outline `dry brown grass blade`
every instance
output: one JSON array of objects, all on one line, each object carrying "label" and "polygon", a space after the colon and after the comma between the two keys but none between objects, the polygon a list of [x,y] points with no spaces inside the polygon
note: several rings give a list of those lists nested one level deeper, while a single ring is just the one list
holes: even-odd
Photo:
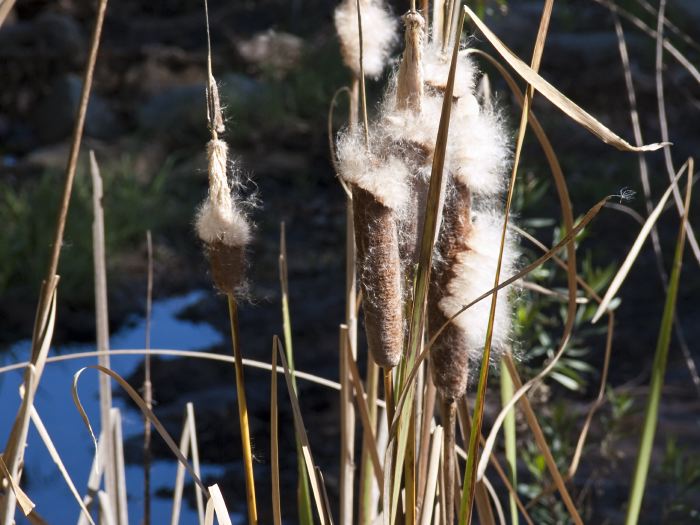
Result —
[{"label": "dry brown grass blade", "polygon": [[483,479],[483,485],[490,499],[493,503],[493,507],[496,511],[499,521],[499,525],[506,525],[506,521],[504,511],[500,501],[496,492],[493,486],[490,481],[486,478]]},{"label": "dry brown grass blade", "polygon": [[294,390],[292,376],[281,344],[277,338],[277,350],[284,369],[284,374],[293,411],[295,430],[302,444],[302,450],[306,464],[310,482],[319,518],[322,525],[333,525],[332,517],[330,509],[326,505],[324,499],[320,480],[317,474],[307,434],[305,428],[297,396]]},{"label": "dry brown grass blade", "polygon": [[44,443],[52,459],[56,465],[71,493],[80,507],[82,514],[91,525],[95,525],[93,520],[70,476],[44,424],[35,408],[31,408],[31,419],[40,437]]},{"label": "dry brown grass blade", "polygon": [[[655,39],[657,38],[657,31],[653,29],[636,16],[623,8],[608,0],[590,0],[596,3],[618,13],[624,18],[630,22],[648,36]],[[672,57],[693,77],[696,82],[700,83],[700,72],[669,40],[664,38],[662,44]]]},{"label": "dry brown grass blade", "polygon": [[[32,338],[31,362],[35,367],[34,390],[38,386],[50,345],[50,339],[47,335],[46,329],[51,310],[55,300],[55,291],[58,281],[57,271],[65,226],[83,131],[96,60],[107,3],[107,0],[99,0],[95,22],[91,38],[88,59],[83,78],[83,83],[75,126],[73,132],[62,197],[54,235],[50,259],[46,277],[42,285],[35,318],[34,332]],[[16,440],[28,423],[29,412],[26,408],[20,407],[5,448],[4,453],[8,468],[11,473],[17,469],[22,458],[25,441]],[[32,394],[26,399],[34,399]]]},{"label": "dry brown grass blade", "polygon": [[[173,504],[170,525],[176,525],[179,523],[184,485],[185,466],[179,461],[177,468],[173,492]],[[187,459],[189,453],[190,435],[189,428],[187,422],[187,415],[186,415],[180,440],[179,449],[183,457]],[[204,525],[203,524],[200,520],[200,525]]]},{"label": "dry brown grass blade", "polygon": [[[236,363],[233,357],[215,353],[169,349],[119,349],[110,351],[111,356],[142,355],[146,354],[175,357],[183,357],[216,361],[224,363]],[[336,390],[340,390],[340,384],[319,376],[301,371],[295,371],[294,377]],[[87,352],[79,352],[51,357],[46,360],[47,363],[55,363],[98,356],[100,352],[91,351]],[[244,358],[243,365],[252,368],[268,371],[272,370],[270,363]],[[0,367],[0,374],[27,367],[30,363],[26,361]],[[384,400],[376,400],[376,406],[385,407]],[[284,374],[283,368],[278,365],[277,374]]]},{"label": "dry brown grass blade", "polygon": [[[464,482],[460,504],[459,519],[460,525],[467,525],[471,523],[473,505],[477,484],[477,465],[479,457],[479,448],[489,370],[492,339],[498,296],[498,289],[491,297],[488,322],[479,372],[479,378],[475,400],[474,413],[469,437],[467,462],[465,468]],[[500,281],[504,249],[516,179],[532,101],[535,87],[534,83],[528,80],[516,143],[513,163],[504,210],[504,218],[493,286],[497,287]],[[535,77],[540,78],[537,74],[539,67],[553,7],[553,0],[546,0],[543,8],[532,58],[530,71],[534,73]],[[570,306],[571,311],[574,297],[571,297]],[[469,13],[469,8],[464,5],[464,11]],[[490,30],[484,26],[482,32]],[[496,47],[501,42],[493,42]],[[473,20],[478,26],[481,22]],[[568,335],[565,335],[563,346]],[[568,283],[574,282],[570,278]]]},{"label": "dry brown grass blade", "polygon": [[[664,25],[663,23],[667,1],[665,0],[660,0],[659,5],[656,40],[655,78],[659,123],[662,139],[666,141],[670,140],[666,109],[665,89],[664,85],[663,74],[664,65],[663,64],[663,37]],[[689,221],[684,221],[687,237],[687,241],[696,260],[700,265],[700,246],[695,235],[692,225]],[[672,184],[672,191],[678,214],[682,221],[686,213],[683,204],[683,198],[680,191],[677,186]],[[671,152],[668,148],[664,150],[664,159],[668,178],[672,183],[674,176],[675,170]]]},{"label": "dry brown grass blade", "polygon": [[117,525],[116,521],[114,518],[114,510],[111,503],[110,497],[103,491],[99,491],[97,499],[98,501],[98,510],[99,522],[103,525]]},{"label": "dry brown grass blade", "polygon": [[0,29],[8,16],[12,9],[15,3],[15,0],[2,0],[0,3]]},{"label": "dry brown grass blade", "polygon": [[[367,357],[366,380],[367,403],[369,412],[370,427],[377,435],[377,441],[370,444],[369,440],[363,439],[361,456],[359,502],[358,525],[369,525],[376,516],[377,502],[374,496],[374,485],[376,478],[374,474],[373,462],[370,456],[370,447],[376,447],[382,449],[379,430],[387,427],[380,425],[378,429],[377,423],[385,419],[379,419],[378,401],[378,386],[379,368],[368,353]],[[381,480],[377,485],[377,494],[379,492]]]},{"label": "dry brown grass blade", "polygon": [[[281,525],[281,506],[279,464],[278,417],[277,373],[271,373],[270,408],[270,425],[271,465],[272,503],[273,525]],[[271,363],[274,371],[277,367],[277,336],[273,336]]]},{"label": "dry brown grass blade", "polygon": [[112,454],[115,471],[115,475],[116,493],[114,498],[116,502],[115,510],[117,525],[128,525],[128,512],[127,495],[123,440],[121,413],[117,407],[110,410],[110,428],[112,435]]},{"label": "dry brown grass blade", "polygon": [[436,388],[429,369],[429,363],[424,363],[425,370],[424,379],[425,385],[423,397],[423,407],[421,415],[422,418],[420,428],[422,433],[417,463],[417,499],[416,503],[418,515],[422,515],[423,498],[426,491],[426,483],[428,482],[429,458],[432,449],[430,444],[431,430],[436,400]]},{"label": "dry brown grass blade", "polygon": [[468,6],[464,6],[464,10],[479,30],[489,41],[508,64],[529,84],[573,120],[585,128],[604,142],[623,151],[653,151],[668,145],[667,143],[656,143],[638,147],[634,146],[614,133],[576,104],[565,96],[520,59],[490,30]]},{"label": "dry brown grass blade", "polygon": [[381,490],[383,481],[383,470],[381,461],[376,444],[377,442],[371,421],[369,411],[365,394],[361,379],[355,361],[351,358],[349,345],[347,340],[348,336],[347,327],[341,324],[341,349],[347,358],[346,362],[348,375],[355,393],[355,400],[357,404],[363,428],[363,436],[373,465],[373,469],[376,480]]},{"label": "dry brown grass blade", "polygon": [[[340,374],[339,381],[341,385],[340,396],[340,508],[339,524],[344,525],[351,525],[353,514],[354,475],[355,425],[355,415],[352,403],[352,390],[349,369],[354,369],[355,365],[349,327],[342,323],[340,327],[339,352],[339,370]],[[357,401],[361,411],[362,422],[365,427],[364,435],[368,437],[367,430],[371,431],[371,427],[365,399],[360,397],[356,386]],[[375,453],[370,457],[374,458],[377,450],[373,448],[369,451]],[[380,464],[376,461],[375,467]]]},{"label": "dry brown grass blade", "polygon": [[352,92],[346,85],[336,90],[333,96],[328,110],[327,123],[327,133],[329,144],[330,157],[336,177],[348,199],[352,199],[352,193],[350,189],[343,179],[339,175],[339,170],[335,146],[335,140],[333,130],[333,123],[334,111],[337,104],[338,97],[343,93],[347,93],[350,100],[352,101]]},{"label": "dry brown grass blade", "polygon": [[[624,33],[616,8],[612,13],[625,79],[626,90],[630,107],[630,116],[636,144],[640,146],[643,142],[637,107],[636,95],[632,75],[630,62]],[[700,397],[700,378],[695,361],[689,348],[683,328],[679,321],[676,313],[674,313],[674,327],[678,342],[697,393]],[[644,154],[638,154],[639,169],[645,200],[647,215],[651,214],[653,210],[653,204],[651,198],[651,189],[647,164]],[[659,275],[666,292],[668,286],[668,275],[664,266],[662,251],[656,225],[651,232],[652,245],[654,249],[655,259]],[[656,11],[644,1],[640,0],[642,5],[651,9],[656,17]],[[643,219],[638,222],[643,225]]]},{"label": "dry brown grass blade", "polygon": [[[194,406],[192,402],[186,403],[187,425],[190,437],[190,447],[192,454],[192,463],[193,469],[196,475],[201,478],[199,453]],[[203,521],[204,511],[203,492],[199,486],[195,486],[195,497],[200,523]]]},{"label": "dry brown grass blade", "polygon": [[688,166],[687,161],[672,180],[670,185],[660,199],[657,205],[649,216],[634,242],[620,268],[613,279],[606,292],[591,322],[596,323],[600,318],[608,309],[610,303],[619,290],[641,250],[643,245],[653,228],[662,212],[667,201],[671,195],[673,189],[677,187],[677,182],[686,170]]},{"label": "dry brown grass blade", "polygon": [[[529,427],[542,454],[549,472],[553,479],[568,511],[573,521],[577,524],[583,525],[583,522],[577,510],[573,500],[566,486],[564,479],[559,471],[543,432],[538,422],[534,411],[527,397],[523,395],[519,401]],[[522,389],[522,383],[516,369],[511,353],[507,352],[504,357],[507,368],[516,389]]]},{"label": "dry brown grass blade", "polygon": [[[517,491],[504,471],[496,455],[491,455],[490,458],[491,465],[493,466],[502,482],[508,491],[513,497],[520,512],[528,525],[534,525],[534,522],[527,512],[527,508],[522,502]],[[458,418],[462,432],[463,442],[466,442],[466,429],[469,428],[470,422],[467,401],[464,397],[458,404]],[[466,460],[466,452],[462,448],[457,446],[455,449],[457,455]],[[482,434],[479,438],[482,446],[485,440]]]},{"label": "dry brown grass blade", "polygon": [[[105,14],[108,0],[100,0],[92,33],[88,58],[83,78],[81,95],[68,158],[63,193],[56,225],[49,265],[45,280],[46,283],[51,283],[56,277],[66,222],[82,138],[93,77]],[[32,347],[32,361],[37,367],[37,386],[40,379],[45,356],[39,350],[39,341],[33,336]],[[37,314],[38,319],[45,317],[50,305],[52,290],[51,286],[42,288],[43,293],[40,298]]]},{"label": "dry brown grass blade", "polygon": [[[22,490],[12,474],[10,472],[1,455],[0,457],[0,471],[8,482],[11,489],[11,492],[25,515],[28,516],[36,506],[27,495]],[[4,523],[13,523],[14,521],[12,516],[9,521],[4,521]],[[10,492],[8,492],[4,498],[10,498]]]},{"label": "dry brown grass blade", "polygon": [[420,525],[430,525],[435,503],[435,498],[438,482],[442,440],[442,427],[438,425],[432,433],[432,442],[430,448],[430,453],[428,463],[428,468],[426,477],[425,490],[421,499],[422,503],[422,507],[420,511]]},{"label": "dry brown grass blade", "polygon": [[155,414],[147,406],[143,399],[130,384],[118,374],[112,370],[104,368],[99,365],[92,365],[90,366],[81,368],[74,376],[72,388],[72,397],[83,421],[88,429],[94,444],[97,452],[97,441],[88,417],[80,401],[78,394],[78,382],[81,375],[88,369],[94,369],[104,374],[108,375],[115,380],[136,404],[142,412],[149,420],[163,439],[170,450],[185,467],[188,471],[194,481],[204,492],[208,490],[182,453],[180,452],[179,448]]},{"label": "dry brown grass blade", "polygon": [[[103,184],[98,163],[93,150],[90,150],[89,155],[92,190],[93,219],[92,228],[95,311],[96,339],[97,350],[102,352],[98,358],[98,363],[105,368],[110,368],[109,349],[109,324],[107,292],[105,237],[103,201]],[[101,429],[110,428],[112,400],[110,381],[108,376],[101,374],[99,378],[99,400]],[[110,499],[110,508],[118,512],[116,468],[113,454],[109,454],[105,458],[106,462],[104,474],[105,492]],[[105,432],[104,437],[107,450],[113,450],[112,441],[113,437],[111,432]],[[121,525],[121,520],[117,517],[116,521]]]},{"label": "dry brown grass blade", "polygon": [[[614,331],[614,311],[607,310],[608,317],[609,315],[603,366],[598,392],[598,396],[587,413],[585,421],[578,439],[576,448],[564,481],[570,480],[576,472],[585,443],[592,419],[598,409],[606,401],[604,397],[610,360],[612,349],[612,343]],[[578,283],[585,292],[595,301],[601,303],[601,297],[592,289],[588,283],[579,276],[577,276]],[[519,228],[515,228],[518,234],[531,242],[541,250],[547,252],[547,247],[526,231]],[[566,270],[568,264],[555,255],[552,259],[559,267]],[[537,500],[541,495],[555,491],[556,487],[553,486],[543,490],[542,494],[534,499]]]},{"label": "dry brown grass blade", "polygon": [[[215,513],[219,525],[232,525],[231,519],[220,490],[216,483],[208,488],[208,492],[210,495],[207,505],[207,516],[209,516],[209,522],[205,520],[205,525],[209,523],[214,524],[213,517]],[[208,509],[213,508],[213,513]]]}]

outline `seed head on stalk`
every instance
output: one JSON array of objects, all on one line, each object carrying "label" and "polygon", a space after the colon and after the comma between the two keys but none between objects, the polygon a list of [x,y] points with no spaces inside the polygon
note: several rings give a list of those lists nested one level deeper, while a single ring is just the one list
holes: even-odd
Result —
[{"label": "seed head on stalk", "polygon": [[[224,131],[223,121],[216,83],[210,73],[207,92],[208,123],[212,138],[207,144],[207,150],[209,185],[209,194],[199,209],[196,216],[196,228],[199,238],[203,241],[210,264],[213,279],[216,287],[224,294],[232,295],[238,292],[244,280],[245,266],[245,250],[251,238],[251,228],[239,202],[232,193],[228,172],[228,148],[225,142],[218,138],[218,134]],[[231,179],[233,183],[237,184],[239,173],[234,168]]]},{"label": "seed head on stalk", "polygon": [[[383,0],[360,0],[360,7],[362,15],[363,33],[363,67],[365,75],[374,78],[378,77],[385,68],[396,39],[396,20],[388,9]],[[339,38],[342,56],[345,64],[353,73],[356,78],[360,76],[360,43],[358,27],[357,0],[343,0],[335,10],[334,18],[336,30]]]}]

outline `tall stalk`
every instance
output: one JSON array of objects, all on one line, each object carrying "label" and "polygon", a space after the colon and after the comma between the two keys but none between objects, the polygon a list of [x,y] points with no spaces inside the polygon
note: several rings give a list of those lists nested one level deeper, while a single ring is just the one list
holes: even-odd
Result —
[{"label": "tall stalk", "polygon": [[693,160],[689,159],[688,180],[685,198],[684,210],[678,235],[671,274],[654,358],[642,432],[629,499],[628,509],[625,521],[626,525],[634,525],[638,522],[650,465],[652,451],[655,434],[658,423],[658,414],[673,328],[673,321],[676,305],[686,238],[686,227],[688,220],[692,189],[693,167]]},{"label": "tall stalk", "polygon": [[236,388],[243,454],[248,518],[249,525],[255,525],[258,521],[253,466],[253,459],[249,428],[248,411],[245,392],[242,355],[240,349],[238,316],[237,303],[232,294],[228,294],[229,315],[233,350],[235,361]]}]

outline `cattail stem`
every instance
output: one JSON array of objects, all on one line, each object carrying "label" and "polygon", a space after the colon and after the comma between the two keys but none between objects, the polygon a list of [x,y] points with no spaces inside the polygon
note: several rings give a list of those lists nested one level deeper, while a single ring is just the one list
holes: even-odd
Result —
[{"label": "cattail stem", "polygon": [[456,413],[456,401],[452,398],[450,399],[443,399],[441,406],[441,414],[443,421],[444,428],[443,439],[443,485],[445,493],[444,523],[447,525],[453,525],[454,521],[455,474],[455,435]]},{"label": "cattail stem", "polygon": [[233,351],[235,360],[236,385],[239,417],[245,474],[246,492],[249,525],[257,525],[258,521],[254,480],[252,451],[248,418],[248,412],[245,393],[242,355],[240,349],[238,315],[237,304],[233,294],[227,294],[228,301],[230,325],[231,330]]},{"label": "cattail stem", "polygon": [[[376,509],[374,504],[373,491],[374,477],[372,461],[366,440],[363,440],[361,458],[360,483],[359,504],[358,523],[361,525],[367,525],[374,521]],[[374,435],[378,435],[378,427],[377,408],[379,368],[370,355],[367,355],[367,376],[366,381],[367,401],[371,426]]]},{"label": "cattail stem", "polygon": [[[144,480],[144,504],[143,525],[150,525],[151,520],[150,503],[150,493],[151,443],[151,422],[146,418],[144,418],[144,433],[143,456]],[[153,258],[151,233],[149,229],[147,232],[147,253],[148,259],[147,282],[146,311],[145,348],[147,352],[150,350],[151,323],[153,276]],[[153,408],[152,407],[151,359],[148,353],[144,356],[144,399],[149,410]]]},{"label": "cattail stem", "polygon": [[394,404],[393,383],[393,376],[391,368],[383,368],[384,380],[384,387],[386,407],[386,412],[388,427],[386,428],[391,429],[394,417],[394,412],[395,408]]}]

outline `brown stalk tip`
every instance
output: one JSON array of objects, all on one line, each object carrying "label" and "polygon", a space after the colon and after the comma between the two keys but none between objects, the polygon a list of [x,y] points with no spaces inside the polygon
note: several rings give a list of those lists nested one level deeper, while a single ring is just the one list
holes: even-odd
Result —
[{"label": "brown stalk tip", "polygon": [[358,267],[362,292],[366,334],[370,353],[377,364],[384,368],[392,368],[398,364],[402,351],[403,329],[401,282],[401,271],[398,233],[394,211],[380,203],[373,194],[354,185],[353,190],[353,205]]},{"label": "brown stalk tip", "polygon": [[421,105],[423,94],[423,76],[422,57],[425,22],[422,16],[418,12],[410,11],[403,17],[405,28],[405,47],[398,73],[396,101],[398,109],[411,109],[417,112],[421,111]]},{"label": "brown stalk tip", "polygon": [[206,244],[206,251],[209,259],[213,281],[218,290],[223,293],[229,295],[234,295],[240,289],[244,279],[245,263],[245,248],[242,246],[231,246],[219,241]]}]

